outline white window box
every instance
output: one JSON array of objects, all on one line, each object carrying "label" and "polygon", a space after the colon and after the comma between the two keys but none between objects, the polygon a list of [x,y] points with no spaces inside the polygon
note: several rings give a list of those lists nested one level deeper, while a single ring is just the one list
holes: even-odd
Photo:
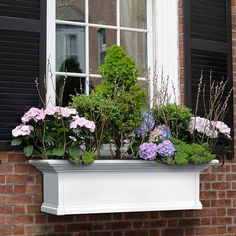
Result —
[{"label": "white window box", "polygon": [[202,205],[199,199],[199,180],[200,172],[212,165],[218,164],[218,160],[213,160],[210,164],[200,165],[174,166],[161,164],[152,161],[132,160],[98,160],[93,164],[85,166],[80,166],[72,165],[68,160],[30,160],[30,164],[34,166],[43,173],[44,191],[44,201],[41,207],[41,211],[57,215],[96,213],[127,212],[154,211],[173,210],[196,209],[201,209]]}]

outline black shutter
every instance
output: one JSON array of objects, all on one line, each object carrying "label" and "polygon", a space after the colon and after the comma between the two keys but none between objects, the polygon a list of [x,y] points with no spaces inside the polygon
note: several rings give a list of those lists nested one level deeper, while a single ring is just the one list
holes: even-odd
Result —
[{"label": "black shutter", "polygon": [[11,130],[20,123],[20,117],[32,106],[39,107],[39,98],[35,84],[35,81],[37,77],[42,80],[45,70],[46,60],[45,56],[46,34],[46,0],[0,0],[0,150],[6,149],[10,149]]},{"label": "black shutter", "polygon": [[[210,72],[212,69],[213,80],[218,81],[229,78],[227,90],[229,91],[232,87],[232,45],[231,22],[231,0],[184,0],[184,23],[185,45],[185,104],[190,108],[195,109],[196,99],[198,88],[199,79],[202,71],[204,77],[203,81],[207,86]],[[231,98],[229,106],[229,110],[225,122],[233,128],[233,103]],[[202,115],[204,109],[200,100],[199,115]]]}]

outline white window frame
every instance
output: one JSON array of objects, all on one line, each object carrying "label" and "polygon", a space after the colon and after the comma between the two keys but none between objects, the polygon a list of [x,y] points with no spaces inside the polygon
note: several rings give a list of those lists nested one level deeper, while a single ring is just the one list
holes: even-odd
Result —
[{"label": "white window frame", "polygon": [[[147,16],[147,29],[142,30],[123,27],[120,27],[120,21],[118,12],[117,13],[118,19],[117,26],[100,25],[96,24],[95,26],[107,29],[117,29],[117,44],[120,45],[120,30],[124,29],[126,30],[138,32],[147,32],[147,43],[148,41],[147,50],[148,53],[147,62],[151,80],[154,72],[153,69],[156,60],[157,62],[157,69],[158,77],[160,77],[163,71],[165,79],[168,75],[175,88],[176,97],[174,101],[179,103],[180,88],[179,83],[179,44],[178,37],[179,39],[178,25],[179,27],[178,18],[178,0],[147,0],[147,12],[151,12],[153,13]],[[89,26],[94,25],[88,22],[88,14],[85,14],[86,18],[84,23],[72,22],[56,20],[56,0],[47,0],[47,42],[46,53],[47,59],[50,64],[51,75],[47,77],[47,104],[55,104],[56,75],[66,75],[62,72],[56,72],[56,24],[68,24],[80,26],[85,26],[86,50],[85,54],[89,55]],[[89,74],[89,56],[86,57],[86,72],[81,74],[73,73],[66,73],[67,76],[81,76],[86,77],[86,94],[89,90],[89,77],[99,78],[99,75]],[[150,81],[150,97],[153,98],[153,81]],[[88,0],[85,0],[85,11],[88,11]],[[118,1],[117,12],[119,9],[119,0]]]}]

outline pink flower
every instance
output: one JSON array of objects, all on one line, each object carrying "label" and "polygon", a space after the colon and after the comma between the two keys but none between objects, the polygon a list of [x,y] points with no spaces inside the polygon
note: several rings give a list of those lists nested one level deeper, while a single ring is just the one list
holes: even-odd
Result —
[{"label": "pink flower", "polygon": [[36,122],[40,120],[43,120],[45,117],[45,112],[41,109],[36,108],[32,107],[31,109],[30,107],[30,110],[24,114],[24,115],[21,119],[23,123],[29,122],[32,119]]},{"label": "pink flower", "polygon": [[214,121],[216,122],[212,122],[213,127],[215,127],[219,132],[223,134],[227,134],[230,135],[231,130],[224,122],[220,121]]},{"label": "pink flower", "polygon": [[70,125],[70,128],[77,128],[78,126],[83,127],[85,126],[87,128],[92,132],[96,131],[95,130],[95,123],[92,121],[90,121],[84,118],[85,117],[80,117],[77,115],[73,117],[73,120]]},{"label": "pink flower", "polygon": [[82,127],[88,122],[88,120],[82,117],[82,118],[77,115],[73,117],[73,120],[70,125],[70,128],[77,128],[78,124],[81,128]]},{"label": "pink flower", "polygon": [[50,106],[52,107],[47,107],[45,110],[45,114],[48,115],[53,115],[59,112],[59,108],[56,106]]},{"label": "pink flower", "polygon": [[76,109],[71,109],[67,107],[59,107],[59,114],[60,114],[64,117],[69,117],[71,115],[76,115],[77,114]]},{"label": "pink flower", "polygon": [[34,130],[33,126],[29,125],[26,125],[22,124],[16,127],[16,128],[12,130],[12,136],[15,137],[22,136],[26,136],[30,134],[32,130],[33,131]]},{"label": "pink flower", "polygon": [[95,123],[92,121],[88,121],[85,125],[86,129],[87,128],[92,132],[96,131],[95,130]]}]

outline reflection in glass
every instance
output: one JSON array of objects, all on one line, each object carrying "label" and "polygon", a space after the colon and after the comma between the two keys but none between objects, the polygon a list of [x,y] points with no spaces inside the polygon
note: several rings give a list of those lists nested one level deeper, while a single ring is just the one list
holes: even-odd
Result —
[{"label": "reflection in glass", "polygon": [[[84,27],[80,27],[67,25],[57,25],[56,30],[56,70],[62,72],[70,72],[81,73],[85,72],[85,31]],[[64,62],[68,59],[67,63]]]},{"label": "reflection in glass", "polygon": [[116,0],[89,0],[89,22],[92,23],[110,25],[116,25]]},{"label": "reflection in glass", "polygon": [[59,20],[73,21],[80,22],[85,22],[85,0],[57,0],[56,3],[56,19]]},{"label": "reflection in glass", "polygon": [[121,31],[121,46],[129,55],[131,57],[136,61],[136,64],[140,71],[142,77],[143,76],[147,73],[147,34],[145,33],[136,32],[126,31]]},{"label": "reflection in glass", "polygon": [[120,14],[121,26],[124,27],[138,28],[145,29],[147,28],[147,16],[146,12],[147,12],[146,8],[147,2],[146,4],[146,0],[121,0],[120,3]]},{"label": "reflection in glass", "polygon": [[56,100],[57,105],[63,106],[67,106],[71,100],[71,95],[81,94],[85,92],[85,79],[84,77],[80,77],[62,76],[57,76],[56,79]]},{"label": "reflection in glass", "polygon": [[103,64],[106,51],[106,49],[114,44],[116,44],[116,30],[97,28],[91,27],[89,30],[90,37],[89,38],[89,44],[90,50],[89,48],[90,58],[90,73],[95,74],[99,73],[97,71],[100,65]]},{"label": "reflection in glass", "polygon": [[94,92],[97,87],[101,84],[102,79],[100,78],[91,78],[90,76],[89,81],[89,93],[90,93]]}]

